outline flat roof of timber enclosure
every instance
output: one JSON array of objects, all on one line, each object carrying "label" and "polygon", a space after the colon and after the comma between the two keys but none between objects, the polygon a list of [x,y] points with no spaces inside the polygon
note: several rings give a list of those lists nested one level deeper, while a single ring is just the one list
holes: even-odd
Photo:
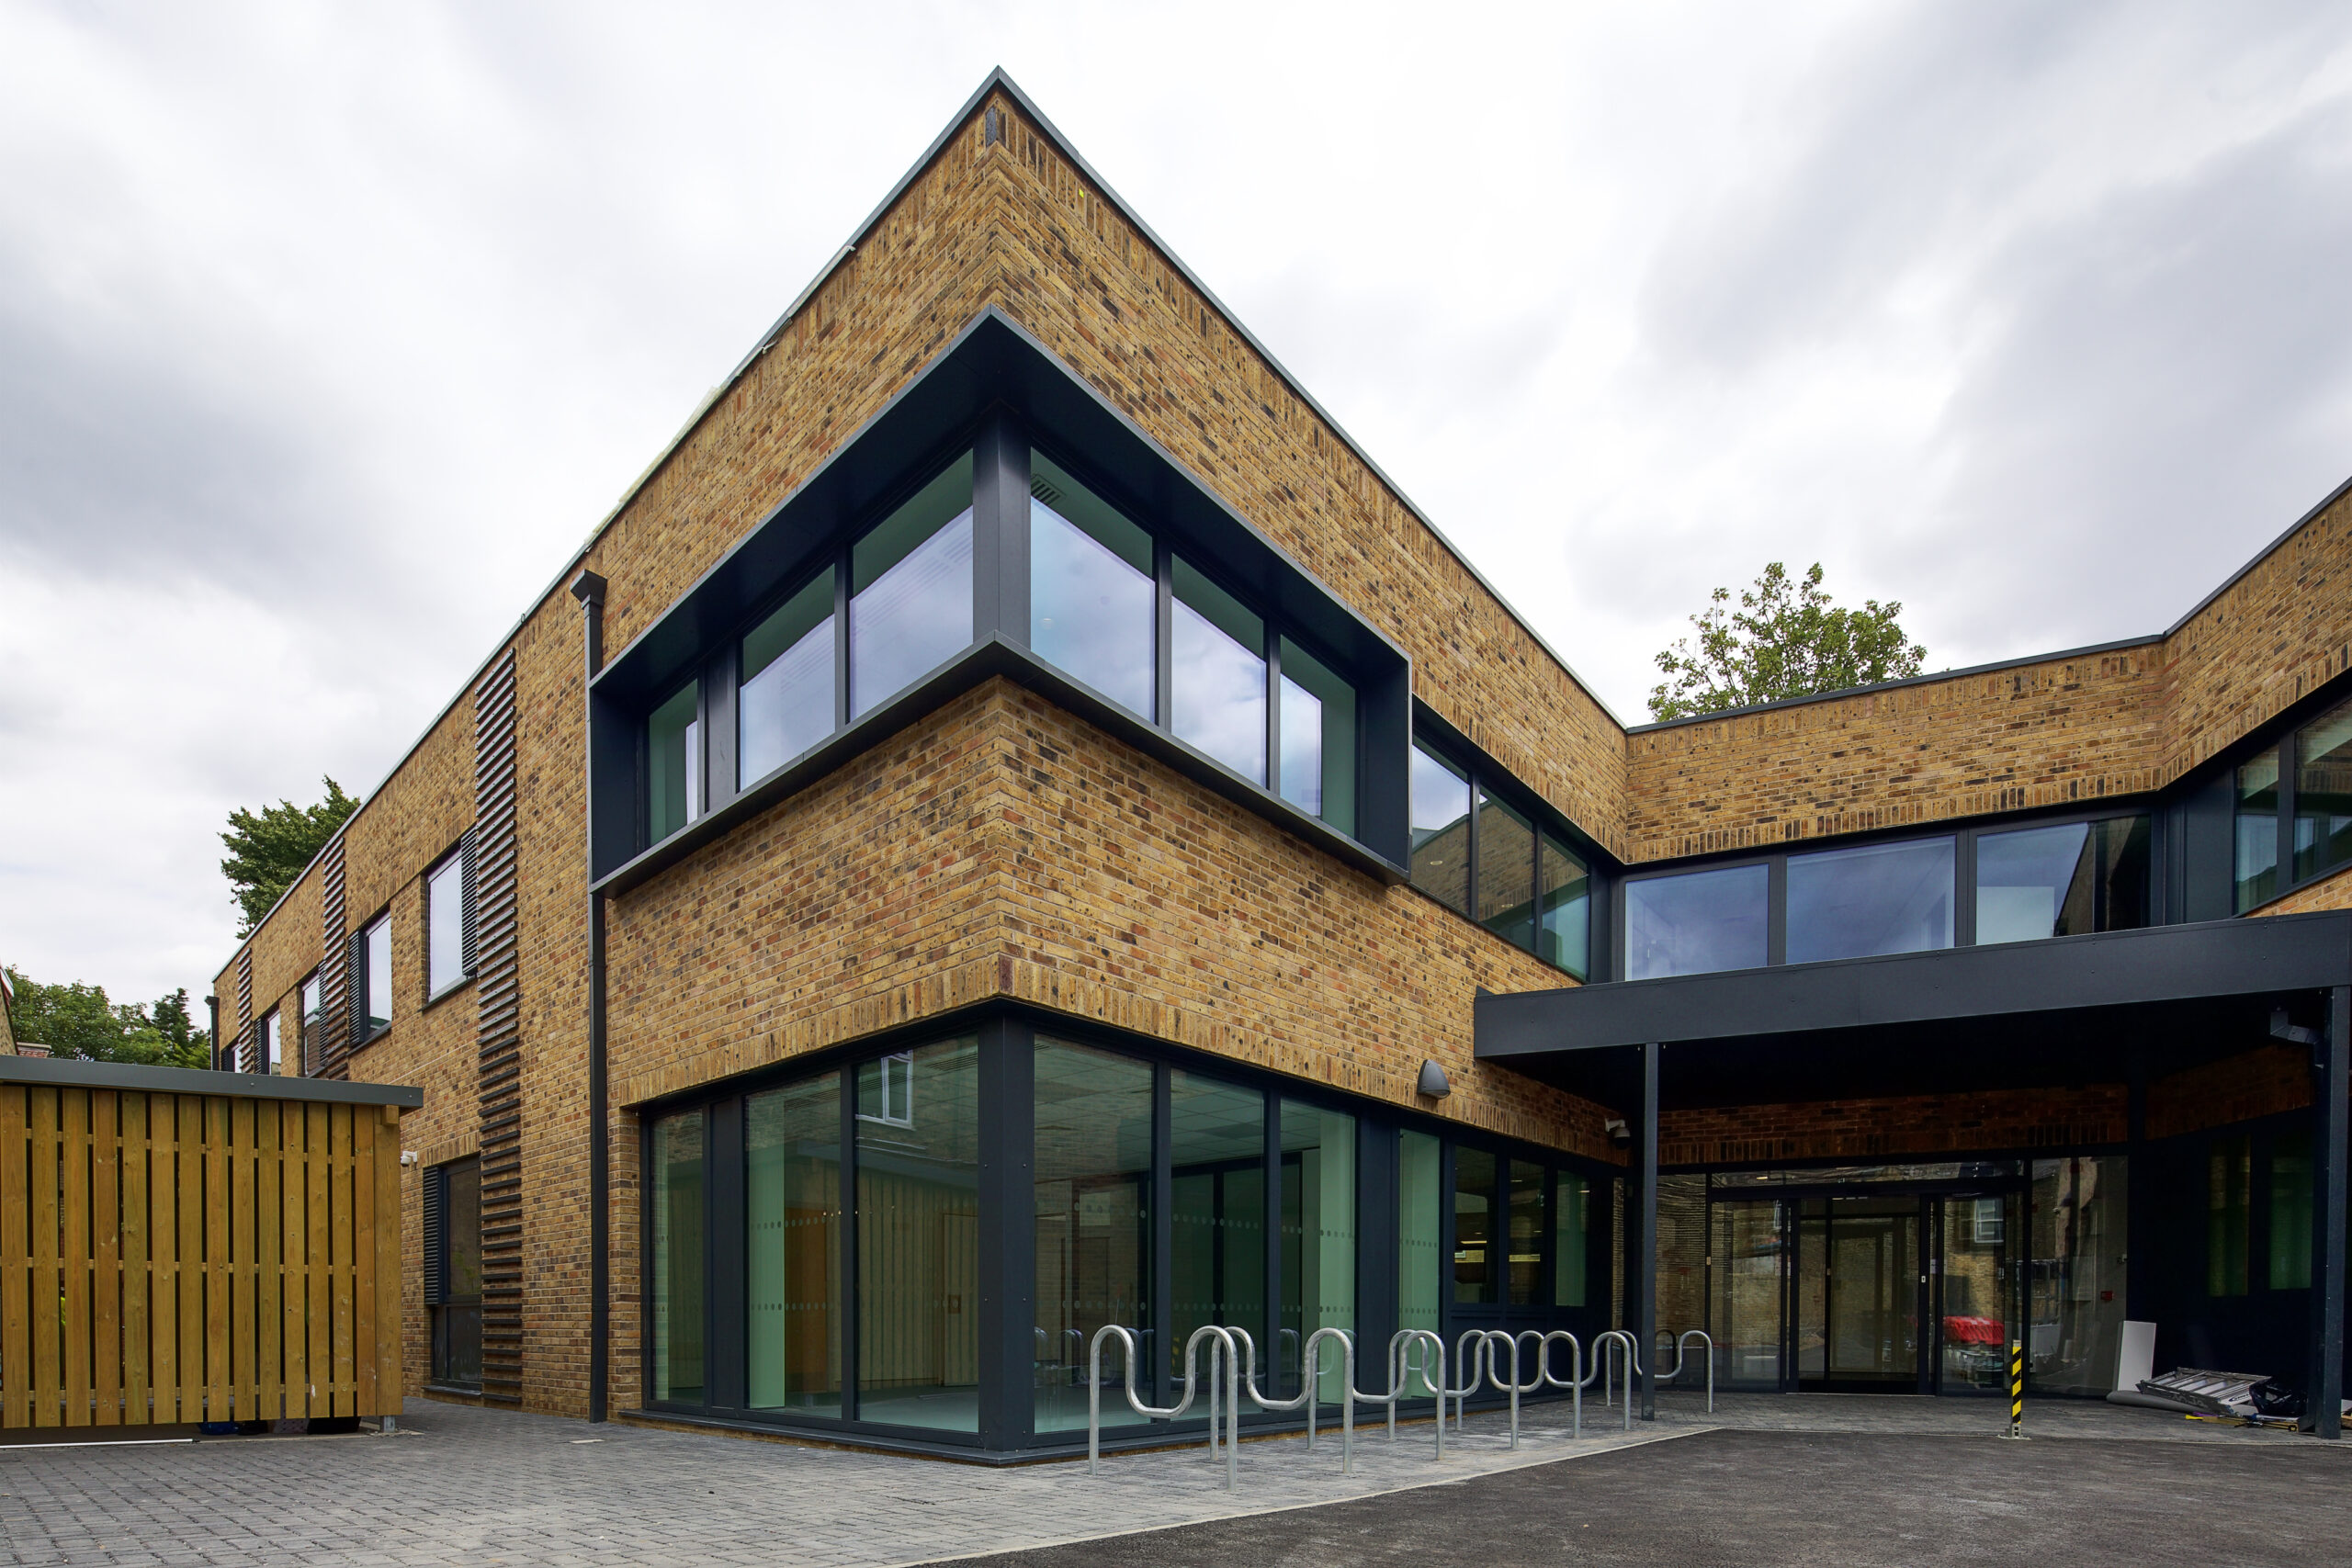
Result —
[{"label": "flat roof of timber enclosure", "polygon": [[2352,983],[2352,910],[2192,923],[2031,942],[1479,997],[1475,1005],[1475,1055],[1623,1111],[1641,1106],[1639,1045],[1661,1043],[1660,1106],[1674,1109],[2123,1081],[2136,1057],[2156,1077],[2270,1043],[2274,1009],[2305,1028],[2325,1023],[2324,991]]},{"label": "flat roof of timber enclosure", "polygon": [[423,1107],[422,1087],[362,1083],[317,1077],[239,1073],[61,1058],[0,1055],[0,1083],[76,1087],[132,1091],[393,1106],[406,1110]]}]

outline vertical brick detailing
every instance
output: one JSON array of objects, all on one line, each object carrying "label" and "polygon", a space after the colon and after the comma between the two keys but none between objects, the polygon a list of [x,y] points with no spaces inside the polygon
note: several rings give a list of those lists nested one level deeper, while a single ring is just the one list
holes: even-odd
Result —
[{"label": "vertical brick detailing", "polygon": [[236,989],[238,1026],[235,1037],[236,1046],[234,1060],[237,1070],[251,1072],[256,1070],[256,1043],[253,1020],[253,963],[251,947],[247,946],[238,956],[236,974]]},{"label": "vertical brick detailing", "polygon": [[476,825],[473,833],[474,886],[476,899],[478,1104],[481,1171],[482,1387],[486,1402],[520,1404],[523,1392],[523,1274],[521,1056],[517,913],[516,817],[516,677],[514,654],[510,648],[475,689]]},{"label": "vertical brick detailing", "polygon": [[324,850],[321,863],[322,901],[322,946],[319,968],[322,997],[322,1024],[316,1034],[315,1059],[304,1061],[302,1071],[309,1076],[347,1077],[344,1061],[348,1043],[347,964],[347,935],[345,925],[345,837],[339,829]]}]

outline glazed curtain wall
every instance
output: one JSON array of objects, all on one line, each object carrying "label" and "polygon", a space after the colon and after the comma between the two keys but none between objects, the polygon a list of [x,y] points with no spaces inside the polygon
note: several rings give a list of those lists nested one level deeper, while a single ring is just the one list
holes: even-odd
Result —
[{"label": "glazed curtain wall", "polygon": [[[1179,1397],[1184,1340],[1205,1323],[1246,1327],[1260,1348],[1261,1388],[1292,1396],[1309,1374],[1303,1346],[1317,1327],[1345,1327],[1377,1348],[1396,1326],[1601,1325],[1588,1280],[1608,1278],[1606,1181],[1543,1150],[1405,1122],[1391,1110],[1214,1064],[1074,1039],[1005,1018],[954,1036],[835,1061],[790,1081],[767,1080],[646,1120],[647,1406],[751,1423],[816,1427],[908,1442],[1005,1450],[1069,1441],[1085,1428],[1087,1356],[1097,1330],[1115,1323],[1136,1335],[1140,1398],[1162,1405]],[[1114,1345],[1105,1361],[1106,1425],[1139,1427],[1124,1400],[1126,1370]],[[1318,1386],[1336,1399],[1340,1372],[1325,1364]]]}]

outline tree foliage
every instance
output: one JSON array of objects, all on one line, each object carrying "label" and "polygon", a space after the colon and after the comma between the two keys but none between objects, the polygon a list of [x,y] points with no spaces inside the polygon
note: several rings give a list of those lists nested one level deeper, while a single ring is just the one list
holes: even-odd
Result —
[{"label": "tree foliage", "polygon": [[1910,643],[1897,621],[1902,603],[1867,601],[1857,610],[1836,605],[1822,588],[1823,568],[1815,562],[1801,581],[1791,578],[1781,562],[1771,562],[1732,610],[1730,589],[1718,587],[1706,612],[1690,617],[1697,638],[1680,638],[1654,660],[1668,679],[1654,688],[1647,704],[1653,719],[1660,721],[1850,688],[1918,674],[1927,653],[1924,647]]},{"label": "tree foliage", "polygon": [[240,809],[232,812],[222,841],[232,853],[220,864],[243,917],[238,937],[249,936],[271,908],[360,803],[344,793],[334,779],[324,777],[326,798],[305,808],[284,800],[257,813]]},{"label": "tree foliage", "polygon": [[111,1003],[103,987],[77,983],[44,985],[10,967],[7,972],[13,998],[9,1010],[10,1028],[17,1042],[47,1044],[53,1057],[195,1068],[209,1068],[213,1058],[209,1032],[194,1025],[185,987],[148,1006]]}]

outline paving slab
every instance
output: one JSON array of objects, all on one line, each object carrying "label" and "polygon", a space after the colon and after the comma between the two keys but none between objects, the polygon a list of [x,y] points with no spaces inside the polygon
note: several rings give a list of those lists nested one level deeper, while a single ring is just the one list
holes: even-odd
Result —
[{"label": "paving slab", "polygon": [[[1310,1453],[1297,1436],[1242,1444],[1235,1490],[1201,1447],[1106,1458],[1094,1477],[1081,1461],[993,1468],[816,1446],[409,1401],[400,1436],[253,1438],[168,1445],[0,1446],[0,1557],[13,1563],[504,1563],[523,1568],[727,1562],[866,1568],[1021,1551],[1222,1521],[1238,1529],[1297,1529],[1287,1511],[1387,1501],[1410,1514],[1458,1483],[1564,1486],[1634,1495],[1633,1511],[1654,1514],[1687,1483],[1668,1455],[1730,1435],[1751,1444],[1790,1443],[1834,1479],[1834,1456],[1927,1447],[1958,1454],[1988,1444],[2017,1458],[1971,1461],[2042,1476],[2063,1472],[2062,1451],[2135,1453],[2152,1475],[2181,1455],[2338,1465],[2335,1445],[2093,1404],[2030,1406],[2028,1444],[1996,1443],[2000,1414],[1990,1402],[1725,1395],[1712,1416],[1695,1393],[1662,1394],[1657,1421],[1623,1429],[1620,1412],[1589,1405],[1583,1438],[1572,1438],[1566,1405],[1531,1406],[1515,1452],[1499,1413],[1476,1413],[1434,1461],[1430,1423],[1407,1424],[1393,1446],[1378,1426],[1359,1431],[1354,1474],[1342,1475],[1334,1430]],[[1607,1461],[1607,1484],[1560,1480]]]}]

